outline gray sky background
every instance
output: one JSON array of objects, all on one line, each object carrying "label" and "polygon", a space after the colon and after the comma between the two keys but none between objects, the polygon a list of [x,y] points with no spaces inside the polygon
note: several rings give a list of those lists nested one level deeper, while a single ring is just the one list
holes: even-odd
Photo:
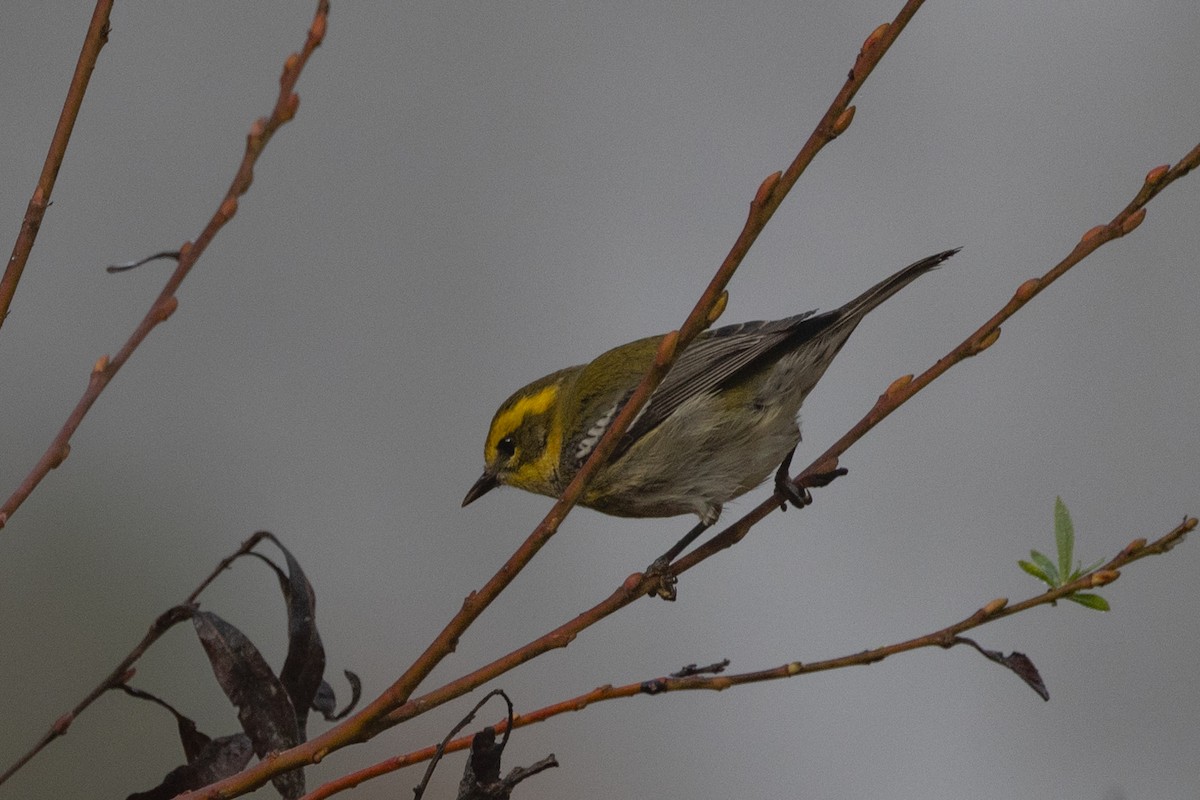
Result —
[{"label": "gray sky background", "polygon": [[[300,114],[269,146],[240,210],[181,289],[179,311],[148,340],[95,406],[64,462],[0,532],[0,761],[7,765],[120,659],[151,623],[256,528],[270,528],[292,548],[316,586],[331,675],[357,670],[370,697],[385,687],[540,520],[551,502],[509,489],[461,510],[493,408],[520,384],[627,340],[678,326],[737,234],[758,182],[789,162],[835,93],[866,34],[899,10],[900,0],[824,3],[397,4],[336,2],[327,39],[300,80]],[[1158,197],[1137,233],[1102,249],[1009,322],[995,347],[951,372],[846,454],[849,472],[802,513],[774,514],[738,547],[683,577],[678,604],[643,601],[499,683],[525,711],[610,683],[637,681],[728,656],[738,671],[823,659],[909,638],[960,619],[997,595],[1020,599],[1040,590],[1014,563],[1033,547],[1051,552],[1054,496],[1069,504],[1088,563],[1200,512],[1197,325],[1200,177],[1189,176]],[[1177,160],[1200,139],[1200,10],[1194,1],[929,3],[867,84],[853,125],[805,174],[734,280],[726,323],[836,306],[904,264],[952,245],[965,250],[865,321],[805,406],[803,464],[853,424],[895,376],[924,369],[1129,201],[1152,166]],[[1046,704],[1008,673],[963,649],[914,653],[873,666],[711,694],[679,694],[611,703],[518,732],[505,757],[508,768],[556,753],[563,766],[524,785],[522,799],[571,798],[1193,799],[1200,785],[1199,552],[1194,544],[1133,567],[1109,590],[1110,615],[1061,604],[976,631],[984,647],[1027,652],[1050,686]],[[41,234],[0,341],[0,492],[7,495],[33,465],[79,396],[95,358],[116,351],[161,287],[166,264],[111,277],[102,268],[194,238],[229,184],[251,121],[271,107],[283,58],[302,43],[311,3],[119,3]],[[588,608],[673,542],[691,520],[623,521],[580,510],[432,678],[450,679]],[[0,35],[0,218],[14,238],[53,129],[91,10],[86,3],[16,3]],[[172,721],[157,709],[113,696],[101,701],[0,793],[4,797],[117,797],[152,786],[181,759]],[[215,736],[237,727],[190,631],[180,628],[143,660],[135,684],[167,696]],[[242,627],[278,665],[284,650],[284,614],[271,575],[248,561],[224,575],[203,603]],[[311,769],[309,785],[440,739],[483,691]],[[355,798],[403,797],[420,778],[417,769],[357,789]],[[435,796],[449,796],[462,766],[458,755],[440,768]],[[730,519],[766,494],[762,489],[726,511]]]}]

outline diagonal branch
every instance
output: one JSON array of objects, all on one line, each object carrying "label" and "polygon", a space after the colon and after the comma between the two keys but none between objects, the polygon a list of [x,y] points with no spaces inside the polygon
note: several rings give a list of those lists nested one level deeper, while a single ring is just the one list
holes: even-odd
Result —
[{"label": "diagonal branch", "polygon": [[[893,655],[930,647],[949,647],[964,641],[958,638],[963,632],[1040,606],[1052,604],[1069,594],[1109,584],[1121,577],[1119,570],[1138,560],[1169,551],[1197,527],[1198,519],[1189,517],[1162,537],[1148,544],[1144,538],[1133,541],[1111,560],[1094,570],[1065,585],[1013,604],[1002,598],[992,600],[964,619],[936,631],[906,641],[821,661],[805,662],[793,661],[770,669],[734,674],[692,674],[657,678],[616,686],[610,684],[516,717],[512,720],[512,728],[526,727],[566,713],[580,711],[595,703],[641,695],[654,695],[670,692],[703,690],[718,691],[740,685],[790,678],[805,674],[876,663]],[[303,796],[302,800],[322,800],[375,778],[433,758],[436,753],[461,751],[471,746],[471,735],[390,758],[328,782]],[[508,721],[502,720],[491,727],[498,733],[509,731]]]},{"label": "diagonal branch", "polygon": [[[1147,204],[1165,188],[1200,165],[1200,143],[1173,166],[1164,165],[1151,169],[1133,200],[1108,223],[1094,227],[1085,233],[1071,252],[1040,278],[1031,278],[1020,285],[1008,303],[954,349],[917,377],[906,375],[895,380],[860,421],[793,479],[797,486],[803,486],[814,477],[829,473],[837,467],[839,457],[866,433],[903,404],[955,365],[987,349],[998,339],[1002,324],[1052,283],[1104,244],[1132,232],[1145,218]],[[779,499],[771,497],[761,503],[727,528],[673,564],[670,571],[677,575],[690,569],[717,552],[739,542],[757,522],[779,507]]]},{"label": "diagonal branch", "polygon": [[[804,170],[820,150],[849,127],[855,113],[848,104],[925,0],[907,0],[894,21],[880,26],[867,37],[842,88],[789,167],[766,178],[759,187],[740,235],[680,329],[665,336],[649,371],[609,427],[592,454],[539,525],[483,587],[467,596],[458,612],[410,667],[385,691],[353,717],[313,740],[272,756],[231,777],[183,797],[229,797],[258,788],[272,776],[320,760],[330,752],[366,739],[405,718],[400,712],[418,686],[455,647],[460,637],[501,593],[554,534],[639,411],[672,364],[677,354],[719,316],[725,305],[725,288],[749,249]],[[606,613],[610,613],[646,591],[643,587],[636,596],[620,590],[627,598]]]},{"label": "diagonal branch", "polygon": [[42,223],[84,96],[101,50],[106,43],[110,28],[109,19],[114,0],[97,0],[93,14],[38,182],[30,201],[11,255],[0,282],[0,328],[7,317],[12,300]]},{"label": "diagonal branch", "polygon": [[[1149,173],[1145,184],[1134,199],[1109,225],[1089,231],[1071,254],[1042,278],[1023,283],[1011,301],[970,337],[915,380],[908,378],[895,381],[866,416],[794,480],[800,486],[812,475],[830,471],[837,464],[837,457],[903,402],[955,364],[985,349],[998,337],[999,325],[1052,281],[1103,243],[1131,231],[1145,216],[1144,205],[1166,186],[1200,164],[1199,144],[1173,168],[1157,167]],[[659,578],[643,573],[633,573],[609,597],[561,626],[498,659],[397,708],[388,715],[387,724],[397,724],[461,695],[550,650],[567,646],[580,632],[653,590]],[[741,540],[757,522],[779,507],[778,498],[770,497],[720,533],[673,564],[670,571],[678,575]],[[1102,233],[1106,230],[1113,231],[1107,238]]]},{"label": "diagonal branch", "polygon": [[280,89],[276,103],[269,116],[254,121],[249,132],[242,161],[223,200],[195,242],[185,242],[177,255],[177,266],[147,313],[114,357],[102,356],[96,361],[83,395],[37,464],[0,508],[0,530],[4,527],[8,519],[50,471],[60,465],[70,453],[70,440],[97,398],[150,332],[172,314],[178,306],[176,292],[195,264],[223,226],[236,214],[239,197],[246,193],[252,181],[254,166],[266,145],[277,130],[294,116],[299,104],[299,97],[293,89],[310,56],[323,39],[326,28],[329,0],[320,0],[305,43],[300,52],[288,55],[280,80]]},{"label": "diagonal branch", "polygon": [[0,775],[0,786],[55,739],[66,734],[69,727],[80,714],[108,690],[124,686],[134,676],[134,665],[154,643],[174,625],[191,618],[196,608],[199,594],[238,558],[250,552],[260,540],[270,535],[264,532],[259,532],[250,537],[232,554],[221,561],[217,566],[182,603],[163,612],[151,625],[144,637],[100,683],[70,710],[58,718],[49,729],[31,748]]}]

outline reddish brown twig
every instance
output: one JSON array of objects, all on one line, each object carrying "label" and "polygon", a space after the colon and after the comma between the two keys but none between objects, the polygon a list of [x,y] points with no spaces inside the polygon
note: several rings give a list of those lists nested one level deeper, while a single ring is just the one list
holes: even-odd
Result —
[{"label": "reddish brown twig", "polygon": [[323,39],[326,28],[329,5],[328,0],[320,0],[305,43],[301,50],[288,56],[280,80],[280,90],[276,103],[269,116],[255,121],[249,132],[242,161],[222,202],[196,240],[184,243],[179,252],[177,266],[147,313],[114,357],[102,356],[96,361],[84,393],[48,448],[27,476],[0,508],[0,528],[50,471],[58,466],[70,454],[70,440],[96,399],[151,331],[173,313],[178,305],[176,292],[199,258],[223,226],[237,213],[238,198],[250,188],[254,167],[264,148],[276,131],[294,116],[299,104],[299,98],[293,89],[309,57]]},{"label": "reddish brown twig", "polygon": [[17,287],[41,226],[85,94],[100,51],[107,42],[110,15],[114,0],[97,0],[93,13],[68,91],[37,185],[31,198],[10,258],[0,282],[0,328],[5,321]]},{"label": "reddish brown twig", "polygon": [[[276,774],[318,761],[334,750],[363,740],[409,716],[409,697],[440,661],[452,652],[459,638],[552,537],[593,476],[603,466],[619,439],[684,347],[719,316],[725,302],[725,288],[748,250],[803,171],[823,147],[847,129],[854,115],[849,103],[924,0],[908,0],[894,21],[877,28],[865,41],[846,82],[788,169],[768,176],[759,187],[740,235],[680,329],[665,335],[652,366],[586,462],[547,515],[495,575],[481,589],[468,595],[460,610],[412,665],[387,689],[359,713],[319,737],[284,752],[274,754],[239,774],[184,797],[230,797],[255,789]],[[640,596],[623,589],[605,615]],[[515,656],[510,667],[529,659]],[[546,639],[556,641],[551,633]]]},{"label": "reddish brown twig", "polygon": [[259,532],[250,537],[232,554],[221,561],[217,566],[182,603],[162,613],[152,624],[143,638],[116,667],[73,708],[58,718],[44,735],[22,756],[0,775],[0,786],[55,739],[65,734],[69,727],[78,716],[106,691],[124,685],[133,677],[135,664],[156,640],[176,624],[190,618],[198,598],[202,591],[238,558],[250,552],[257,543],[270,534]]},{"label": "reddish brown twig", "polygon": [[[1032,278],[1021,284],[1007,304],[960,344],[917,377],[907,375],[896,379],[878,399],[873,407],[860,421],[801,472],[793,481],[800,487],[814,477],[828,473],[837,466],[839,457],[866,433],[912,397],[952,367],[990,347],[999,338],[1001,325],[1063,274],[1104,244],[1132,232],[1145,219],[1145,205],[1169,185],[1200,165],[1200,143],[1173,166],[1163,165],[1150,170],[1134,199],[1109,222],[1088,230],[1071,252],[1040,278]],[[677,575],[690,569],[715,553],[740,541],[756,523],[779,507],[778,498],[768,498],[727,528],[672,564],[671,571]]]},{"label": "reddish brown twig", "polygon": [[[1197,527],[1197,519],[1191,516],[1152,544],[1141,538],[1132,542],[1110,561],[1067,584],[1011,605],[1005,598],[994,599],[960,621],[936,631],[906,641],[821,661],[804,662],[794,661],[768,669],[744,673],[661,677],[618,686],[606,685],[513,718],[513,729],[538,723],[565,713],[579,711],[595,703],[647,694],[654,695],[666,692],[727,689],[735,686],[794,677],[805,674],[879,662],[893,655],[929,647],[946,647],[956,642],[959,635],[969,630],[1036,607],[1052,604],[1069,594],[1109,584],[1120,577],[1120,569],[1147,556],[1165,553]],[[303,796],[302,800],[322,800],[375,778],[430,759],[440,750],[447,753],[468,749],[472,736],[463,737],[390,758],[330,781]],[[498,734],[508,730],[508,720],[503,720],[491,726]]]},{"label": "reddish brown twig", "polygon": [[[547,651],[566,646],[582,631],[646,594],[656,585],[657,578],[634,572],[610,596],[568,622],[502,657],[436,689],[401,705],[387,715],[386,724],[398,724],[469,692]],[[795,479],[800,482],[813,473],[827,471],[836,458],[892,410],[887,404],[897,400],[898,394],[915,381],[897,381],[862,421]],[[771,497],[710,541],[672,565],[672,571],[682,572],[743,538],[753,525],[779,506],[777,499]],[[1133,227],[1123,220],[1132,217],[1140,220],[1139,208],[1172,180],[1185,174],[1200,160],[1200,145],[1170,171],[1153,170],[1147,178],[1147,186],[1153,186],[1155,191],[1147,193],[1145,186],[1130,205],[1113,221],[1120,232],[1128,232]],[[939,370],[920,385],[924,385],[953,364],[983,349],[986,345],[966,348],[970,351],[951,360],[964,346],[957,348],[930,369]],[[1093,251],[1101,239],[1090,231],[1081,242],[1092,246],[1076,260]],[[988,332],[986,324],[967,341],[986,341],[995,335]],[[1007,318],[1016,309],[1011,302],[988,323]],[[1016,293],[1022,304],[1033,296],[1024,287]],[[1047,274],[1056,277],[1063,272],[1060,264]]]}]

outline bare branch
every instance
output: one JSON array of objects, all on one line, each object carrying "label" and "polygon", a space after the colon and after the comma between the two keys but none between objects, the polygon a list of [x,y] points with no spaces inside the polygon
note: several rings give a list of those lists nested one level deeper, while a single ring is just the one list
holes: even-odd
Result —
[{"label": "bare branch", "polygon": [[123,686],[132,678],[135,672],[133,666],[149,648],[165,633],[176,624],[191,618],[198,598],[202,591],[238,558],[249,553],[258,542],[270,535],[265,532],[258,532],[245,541],[235,552],[221,561],[217,566],[182,603],[162,613],[152,624],[144,637],[114,669],[73,708],[59,717],[37,743],[0,775],[0,786],[51,742],[64,734],[75,719],[106,691]]},{"label": "bare branch", "polygon": [[[0,328],[7,317],[12,300],[42,223],[86,91],[100,52],[107,41],[110,28],[109,19],[114,0],[97,0],[93,14],[49,149],[36,187],[30,201],[11,255],[0,283]],[[4,510],[0,509],[1,518]]]},{"label": "bare branch", "polygon": [[100,394],[141,343],[156,326],[170,317],[179,304],[175,293],[192,268],[223,226],[236,214],[239,198],[249,189],[253,175],[253,168],[266,145],[277,130],[294,116],[299,104],[299,97],[294,91],[298,78],[312,53],[325,37],[329,0],[320,0],[305,43],[301,50],[288,56],[280,80],[280,91],[270,116],[254,121],[249,132],[242,161],[223,200],[195,242],[185,242],[178,252],[176,268],[142,320],[114,357],[100,356],[95,363],[84,393],[50,445],[33,469],[0,508],[0,529],[48,473],[62,463],[70,452],[70,439]]},{"label": "bare branch", "polygon": [[[877,663],[893,655],[931,647],[949,648],[957,644],[975,644],[960,637],[963,632],[1040,606],[1051,605],[1071,593],[1106,585],[1119,578],[1121,568],[1149,556],[1167,553],[1197,527],[1198,519],[1189,517],[1153,543],[1139,538],[1128,545],[1113,559],[1070,583],[1011,605],[1003,597],[992,600],[960,621],[936,631],[905,641],[826,660],[809,662],[792,661],[769,669],[727,675],[708,668],[616,686],[607,685],[513,718],[510,726],[517,728],[538,723],[565,713],[576,712],[596,703],[637,696],[696,690],[720,691],[737,686],[796,677],[805,674]],[[303,800],[322,800],[376,777],[431,759],[435,754],[459,751],[471,746],[472,736],[463,737],[394,757],[326,783],[304,796]],[[492,726],[497,732],[507,732],[509,723],[503,720]]]}]

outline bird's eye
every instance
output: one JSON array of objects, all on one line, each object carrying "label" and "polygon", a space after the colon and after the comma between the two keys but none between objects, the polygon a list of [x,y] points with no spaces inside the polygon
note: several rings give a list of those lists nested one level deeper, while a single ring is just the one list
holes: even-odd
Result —
[{"label": "bird's eye", "polygon": [[514,438],[510,435],[500,440],[496,446],[497,452],[505,459],[509,459],[514,455],[516,447]]}]

